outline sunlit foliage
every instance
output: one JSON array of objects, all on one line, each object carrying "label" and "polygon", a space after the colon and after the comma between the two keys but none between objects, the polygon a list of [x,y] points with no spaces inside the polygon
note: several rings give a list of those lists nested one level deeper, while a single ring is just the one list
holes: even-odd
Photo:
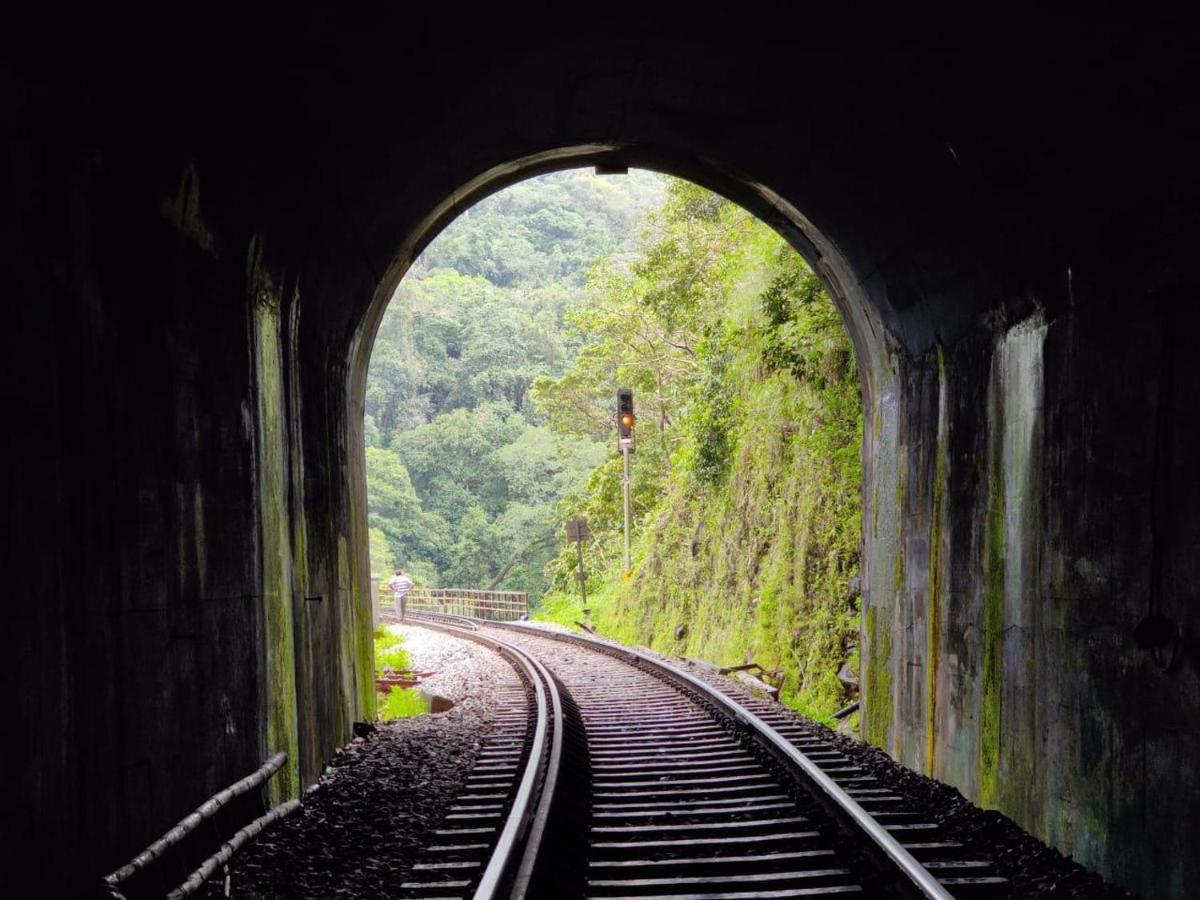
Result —
[{"label": "sunlit foliage", "polygon": [[[619,459],[613,449],[585,486],[562,501],[562,515],[587,514],[595,536],[588,546],[590,606],[600,629],[633,643],[733,664],[754,660],[788,672],[787,700],[817,715],[832,712],[844,695],[835,673],[855,652],[858,607],[855,586],[859,554],[861,413],[858,381],[848,337],[820,282],[779,236],[739,208],[695,186],[675,182],[661,211],[649,218],[638,255],[619,264],[607,261],[593,269],[588,304],[567,317],[582,346],[573,366],[557,378],[541,377],[532,392],[554,427],[567,434],[612,436],[610,398],[618,385],[635,387],[639,414],[634,469],[635,546],[632,579],[620,577],[621,492]],[[577,558],[565,544],[551,566],[556,591],[543,602],[548,616],[568,624],[583,617],[573,576]]]}]

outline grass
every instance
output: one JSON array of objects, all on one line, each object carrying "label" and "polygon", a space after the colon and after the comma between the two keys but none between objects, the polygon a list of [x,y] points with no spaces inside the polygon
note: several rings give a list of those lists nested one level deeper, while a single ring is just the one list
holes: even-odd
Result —
[{"label": "grass", "polygon": [[429,705],[423,694],[415,688],[408,688],[392,687],[386,698],[381,701],[378,706],[378,714],[381,721],[417,716],[429,712]]},{"label": "grass", "polygon": [[375,669],[377,673],[381,674],[387,669],[395,671],[411,670],[411,661],[407,653],[403,648],[403,638],[389,631],[385,628],[381,627],[376,630],[374,638],[374,649]]},{"label": "grass", "polygon": [[[403,637],[393,632],[385,626],[379,626],[374,632],[374,666],[377,674],[383,674],[387,671],[403,671],[411,669],[411,661],[407,652],[403,647]],[[417,716],[429,712],[429,705],[423,694],[415,688],[392,687],[385,698],[378,702],[378,718],[383,721]]]},{"label": "grass", "polygon": [[576,623],[585,619],[583,612],[583,604],[578,594],[573,595],[558,593],[550,593],[543,597],[538,607],[532,611],[532,618],[536,621],[552,622],[576,630]]}]

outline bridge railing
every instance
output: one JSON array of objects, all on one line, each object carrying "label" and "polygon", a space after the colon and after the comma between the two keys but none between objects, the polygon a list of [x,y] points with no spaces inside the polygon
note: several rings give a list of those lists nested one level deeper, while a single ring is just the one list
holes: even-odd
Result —
[{"label": "bridge railing", "polygon": [[[408,612],[427,612],[468,616],[495,621],[516,621],[529,612],[527,592],[495,591],[453,588],[413,588],[405,598]],[[391,609],[393,605],[393,593],[383,584],[379,593],[379,609]]]}]

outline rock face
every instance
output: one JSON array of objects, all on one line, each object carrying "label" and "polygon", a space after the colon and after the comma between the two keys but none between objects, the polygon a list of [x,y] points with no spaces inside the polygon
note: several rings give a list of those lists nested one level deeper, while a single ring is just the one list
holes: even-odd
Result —
[{"label": "rock face", "polygon": [[[700,21],[589,22],[587,29],[507,20],[478,27],[414,10],[366,29],[328,19],[199,21],[135,46],[109,22],[36,26],[4,75],[6,153],[0,265],[5,291],[5,516],[0,685],[6,705],[0,836],[5,869],[40,873],[43,892],[70,894],[130,856],[200,801],[283,748],[292,760],[272,799],[295,795],[373,707],[360,404],[372,335],[386,301],[417,250],[472,200],[525,175],[562,165],[623,164],[659,167],[714,188],[774,223],[827,279],[856,344],[866,403],[862,687],[865,736],[906,763],[946,780],[1119,882],[1158,896],[1198,894],[1200,680],[1196,658],[1200,422],[1190,413],[1200,378],[1189,344],[1196,329],[1197,141],[1185,86],[1196,83],[1183,28],[1138,35],[1044,25],[1035,36],[997,33],[995,50],[925,31],[920,22],[775,21],[744,35]],[[1167,671],[1133,641],[1133,627],[1151,613],[1178,623],[1187,652]]]},{"label": "rock face", "polygon": [[846,661],[839,670],[837,676],[839,681],[849,693],[854,694],[858,692],[860,687],[860,682],[859,673],[851,668],[850,662]]}]

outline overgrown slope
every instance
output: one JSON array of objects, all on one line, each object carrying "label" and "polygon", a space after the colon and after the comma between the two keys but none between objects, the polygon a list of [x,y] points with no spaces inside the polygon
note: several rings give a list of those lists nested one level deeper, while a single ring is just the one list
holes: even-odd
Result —
[{"label": "overgrown slope", "polygon": [[[859,539],[861,534],[860,455],[862,420],[859,387],[849,338],[818,280],[776,234],[736,207],[692,186],[675,184],[639,257],[628,270],[602,271],[594,278],[588,315],[576,319],[585,342],[576,365],[558,380],[542,379],[533,391],[557,428],[586,434],[585,394],[602,372],[639,389],[638,451],[635,456],[636,539],[631,577],[620,572],[620,480],[616,453],[594,473],[587,490],[564,501],[561,516],[585,514],[595,535],[589,546],[592,620],[602,632],[634,644],[729,664],[753,661],[787,672],[785,700],[813,715],[828,716],[846,697],[836,673],[847,659],[857,669]],[[569,622],[584,617],[571,576],[574,552],[566,545],[553,567],[558,590],[544,601],[544,615]],[[607,424],[611,416],[600,406],[594,416]],[[602,384],[594,403],[616,384]]]}]

